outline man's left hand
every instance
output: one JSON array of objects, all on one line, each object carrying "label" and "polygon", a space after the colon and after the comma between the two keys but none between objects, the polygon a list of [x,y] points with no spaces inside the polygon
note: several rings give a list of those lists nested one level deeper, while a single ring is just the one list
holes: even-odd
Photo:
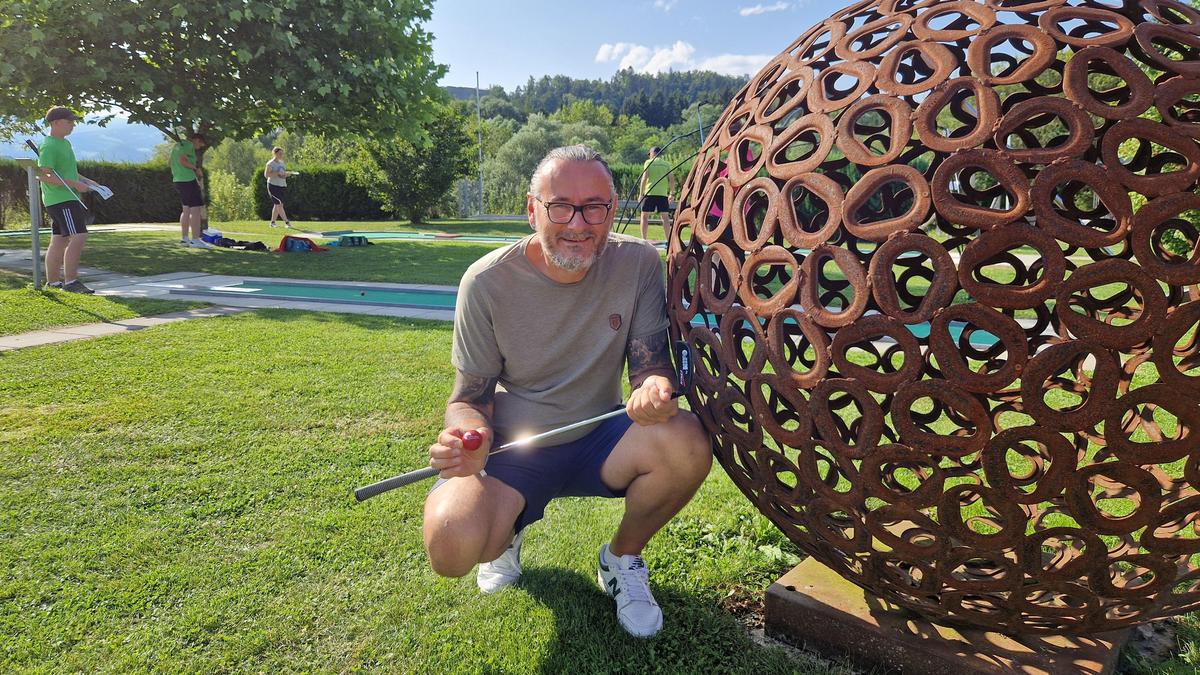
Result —
[{"label": "man's left hand", "polygon": [[670,396],[675,392],[674,385],[670,378],[657,375],[651,375],[645,379],[640,387],[632,392],[626,406],[627,413],[632,420],[639,425],[646,426],[665,422],[678,413],[678,402]]}]

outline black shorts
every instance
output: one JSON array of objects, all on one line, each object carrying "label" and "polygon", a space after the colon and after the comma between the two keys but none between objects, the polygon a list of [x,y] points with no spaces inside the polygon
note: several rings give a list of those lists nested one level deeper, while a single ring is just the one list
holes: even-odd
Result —
[{"label": "black shorts", "polygon": [[62,236],[69,236],[87,233],[86,223],[87,219],[87,212],[78,201],[69,201],[45,207],[52,221],[52,234]]},{"label": "black shorts", "polygon": [[668,197],[663,195],[648,195],[643,197],[641,209],[642,213],[655,212],[670,212],[670,207]]},{"label": "black shorts", "polygon": [[286,198],[286,186],[280,186],[268,183],[267,188],[268,194],[274,203],[279,205],[283,205]]},{"label": "black shorts", "polygon": [[174,184],[180,196],[182,206],[187,207],[197,207],[204,206],[203,198],[201,194],[199,185],[196,180],[175,182]]}]

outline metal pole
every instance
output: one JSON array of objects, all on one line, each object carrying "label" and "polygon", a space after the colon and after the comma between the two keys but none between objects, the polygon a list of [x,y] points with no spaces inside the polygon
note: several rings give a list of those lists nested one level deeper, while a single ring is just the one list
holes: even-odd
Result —
[{"label": "metal pole", "polygon": [[477,114],[478,155],[479,161],[479,213],[481,216],[484,212],[484,202],[483,161],[482,128],[480,95],[479,90],[479,73],[477,70],[476,75],[476,92]]},{"label": "metal pole", "polygon": [[697,106],[697,117],[699,129],[700,139],[700,146],[703,147],[704,143],[704,131],[702,119],[699,106]]},{"label": "metal pole", "polygon": [[36,177],[36,160],[23,159],[19,162],[25,167],[27,175],[29,207],[31,222],[31,245],[33,284],[35,290],[40,290],[43,284],[42,261],[40,247],[40,226],[42,219],[40,187]]}]

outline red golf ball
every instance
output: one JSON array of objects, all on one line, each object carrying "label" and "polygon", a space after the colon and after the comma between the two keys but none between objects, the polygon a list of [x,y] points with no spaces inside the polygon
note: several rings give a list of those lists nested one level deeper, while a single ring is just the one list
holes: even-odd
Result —
[{"label": "red golf ball", "polygon": [[482,441],[482,436],[478,431],[471,430],[464,433],[462,437],[463,446],[466,450],[471,451],[479,449]]}]

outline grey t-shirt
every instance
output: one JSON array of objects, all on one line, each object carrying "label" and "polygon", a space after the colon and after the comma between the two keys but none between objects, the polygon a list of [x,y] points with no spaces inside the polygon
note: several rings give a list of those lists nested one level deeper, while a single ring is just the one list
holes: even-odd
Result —
[{"label": "grey t-shirt", "polygon": [[[267,162],[264,173],[269,172],[283,172],[286,170],[285,163],[281,160],[272,159]],[[268,176],[267,179],[268,184],[283,187],[287,186],[285,177],[272,176]]]},{"label": "grey t-shirt", "polygon": [[[526,257],[525,250],[534,235],[485,256],[470,266],[459,285],[451,363],[459,370],[479,377],[498,378],[493,424],[496,432],[510,439],[544,431],[609,411],[621,403],[621,383],[628,341],[663,333],[667,327],[665,290],[658,250],[640,239],[610,233],[606,248],[582,281],[572,284],[557,283],[538,271]],[[586,435],[587,428],[554,438],[546,444],[560,444]]]}]

